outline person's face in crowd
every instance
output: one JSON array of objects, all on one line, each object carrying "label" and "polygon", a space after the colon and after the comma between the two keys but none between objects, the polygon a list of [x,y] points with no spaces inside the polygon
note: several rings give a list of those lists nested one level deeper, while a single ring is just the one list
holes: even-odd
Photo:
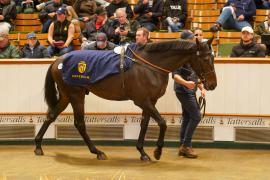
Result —
[{"label": "person's face in crowd", "polygon": [[107,45],[107,41],[104,41],[104,43],[97,44],[98,49],[105,49]]},{"label": "person's face in crowd", "polygon": [[99,22],[103,22],[106,18],[106,14],[102,14],[104,15],[97,15],[97,20],[95,21]]},{"label": "person's face in crowd", "polygon": [[242,37],[241,37],[244,44],[248,44],[248,43],[252,42],[253,36],[254,38],[253,33],[250,33],[246,31],[243,31],[242,33]]},{"label": "person's face in crowd", "polygon": [[28,43],[30,47],[34,47],[37,41],[36,37],[32,37],[34,38],[29,38],[28,41]]},{"label": "person's face in crowd", "polygon": [[140,30],[136,32],[136,43],[140,45],[143,45],[147,43],[148,41],[148,37],[146,37],[143,33],[143,31],[140,31]]},{"label": "person's face in crowd", "polygon": [[7,47],[8,43],[9,45],[9,40],[7,36],[5,37],[3,38],[5,39],[1,39],[0,44],[0,49]]},{"label": "person's face in crowd", "polygon": [[127,16],[125,12],[121,11],[118,11],[116,14],[116,18],[117,18],[120,24],[125,24],[127,20]]},{"label": "person's face in crowd", "polygon": [[61,0],[54,0],[52,1],[56,4],[60,4],[61,2]]},{"label": "person's face in crowd", "polygon": [[200,29],[194,31],[194,33],[195,38],[196,38],[200,41],[198,42],[202,42],[203,38],[203,34],[202,30],[198,30]]},{"label": "person's face in crowd", "polygon": [[66,15],[64,14],[57,14],[57,21],[63,22],[66,18]]}]

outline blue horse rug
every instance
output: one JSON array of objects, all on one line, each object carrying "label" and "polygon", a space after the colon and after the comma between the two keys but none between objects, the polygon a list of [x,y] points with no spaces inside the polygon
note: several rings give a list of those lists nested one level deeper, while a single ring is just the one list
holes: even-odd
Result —
[{"label": "blue horse rug", "polygon": [[[103,50],[80,50],[78,51],[73,51],[64,55],[63,58],[64,58],[62,70],[64,82],[70,85],[86,86],[90,84],[95,83],[103,79],[108,76],[120,73],[120,55],[115,53],[113,50],[101,51]],[[126,57],[134,58],[132,52],[127,48],[126,53],[125,51],[124,71],[128,70],[133,64],[132,60]],[[136,43],[128,46],[134,50],[136,47]]]}]

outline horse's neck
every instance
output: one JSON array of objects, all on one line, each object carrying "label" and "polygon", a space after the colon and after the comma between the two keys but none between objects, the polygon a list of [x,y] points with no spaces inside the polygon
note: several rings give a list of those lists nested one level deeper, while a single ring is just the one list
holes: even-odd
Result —
[{"label": "horse's neck", "polygon": [[147,61],[151,62],[151,63],[156,65],[167,70],[171,71],[171,72],[175,70],[180,67],[187,62],[188,62],[192,55],[191,53],[183,53],[181,56],[179,52],[180,51],[174,50],[170,51],[165,51],[151,52],[147,52],[142,54],[145,58],[146,56]]}]

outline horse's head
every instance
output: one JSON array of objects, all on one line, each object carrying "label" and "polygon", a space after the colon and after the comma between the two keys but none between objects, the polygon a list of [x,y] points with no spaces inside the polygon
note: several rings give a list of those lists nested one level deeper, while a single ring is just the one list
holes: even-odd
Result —
[{"label": "horse's head", "polygon": [[211,45],[213,38],[211,38],[211,39],[204,43],[200,43],[196,38],[196,42],[197,46],[196,49],[196,54],[193,59],[190,63],[192,67],[197,74],[204,85],[205,89],[208,90],[213,90],[215,89],[217,85],[217,80],[214,65],[214,56],[211,49]]}]

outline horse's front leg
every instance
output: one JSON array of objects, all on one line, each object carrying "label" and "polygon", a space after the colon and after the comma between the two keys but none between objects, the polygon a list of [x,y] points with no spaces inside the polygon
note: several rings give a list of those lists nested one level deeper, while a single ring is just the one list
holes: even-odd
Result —
[{"label": "horse's front leg", "polygon": [[160,128],[160,131],[157,143],[157,147],[154,152],[154,156],[158,161],[160,158],[162,153],[162,149],[164,144],[164,140],[165,134],[167,127],[166,122],[161,116],[155,107],[155,103],[152,103],[154,102],[147,100],[149,101],[144,101],[143,105],[142,106],[143,110],[152,117],[154,118],[154,119],[158,124]]},{"label": "horse's front leg", "polygon": [[145,136],[148,126],[150,118],[150,115],[148,114],[144,111],[143,110],[142,116],[141,125],[140,123],[141,128],[137,144],[136,146],[138,151],[139,151],[141,155],[140,159],[143,161],[149,161],[151,160],[147,153],[145,152],[143,147],[144,145]]},{"label": "horse's front leg", "polygon": [[84,108],[84,102],[85,96],[84,91],[75,91],[71,96],[71,104],[73,109],[74,115],[74,124],[77,129],[82,137],[84,141],[88,147],[90,151],[90,152],[97,155],[97,159],[102,160],[106,160],[107,158],[107,157],[104,152],[101,151],[97,149],[91,140],[86,131],[86,126],[84,120],[84,113],[85,115]]}]

